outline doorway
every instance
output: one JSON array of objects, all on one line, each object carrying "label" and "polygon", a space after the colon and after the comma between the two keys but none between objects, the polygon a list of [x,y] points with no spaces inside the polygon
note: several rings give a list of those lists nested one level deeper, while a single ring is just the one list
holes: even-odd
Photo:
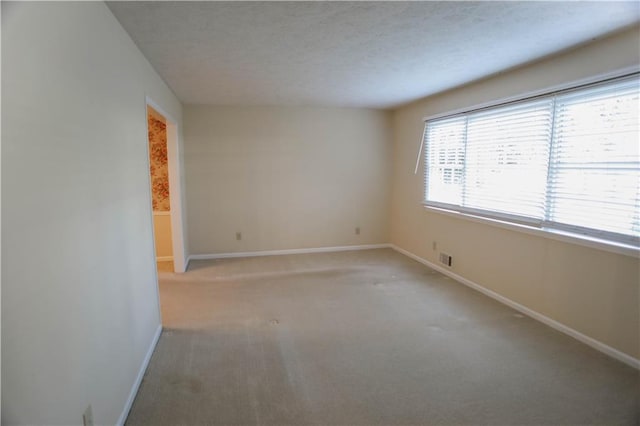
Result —
[{"label": "doorway", "polygon": [[148,167],[153,215],[153,230],[156,264],[158,272],[184,272],[186,267],[183,238],[181,193],[179,162],[178,131],[176,122],[157,105],[151,99],[147,98],[148,160]]}]

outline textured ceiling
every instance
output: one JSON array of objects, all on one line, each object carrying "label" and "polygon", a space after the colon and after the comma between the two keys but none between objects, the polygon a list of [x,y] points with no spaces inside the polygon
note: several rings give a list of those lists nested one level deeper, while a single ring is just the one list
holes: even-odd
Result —
[{"label": "textured ceiling", "polygon": [[640,2],[520,2],[109,2],[108,6],[150,62],[184,103],[228,105],[309,105],[389,108],[460,85],[559,51],[636,23],[640,20]]}]

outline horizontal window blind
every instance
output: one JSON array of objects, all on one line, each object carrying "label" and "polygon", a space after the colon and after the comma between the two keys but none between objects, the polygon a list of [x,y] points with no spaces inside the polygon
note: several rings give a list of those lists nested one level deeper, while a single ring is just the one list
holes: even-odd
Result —
[{"label": "horizontal window blind", "polygon": [[426,188],[429,199],[442,203],[460,205],[462,201],[462,181],[464,170],[465,148],[466,117],[442,120],[428,127],[424,137],[429,141],[429,148],[426,152],[427,174],[428,178]]},{"label": "horizontal window blind", "polygon": [[576,232],[637,245],[640,231],[639,79],[636,75],[629,78],[564,92],[427,122],[425,134],[425,204],[513,221]]},{"label": "horizontal window blind", "polygon": [[555,112],[555,122],[549,184],[549,204],[548,221],[565,227],[572,226],[596,229],[607,232],[638,237],[640,233],[640,222],[639,218],[640,202],[639,110],[638,80],[631,80],[557,97]]},{"label": "horizontal window blind", "polygon": [[466,154],[463,199],[466,207],[517,215],[536,219],[540,221],[544,220],[544,210],[552,117],[550,100],[543,100],[500,108],[469,115],[467,129]]}]

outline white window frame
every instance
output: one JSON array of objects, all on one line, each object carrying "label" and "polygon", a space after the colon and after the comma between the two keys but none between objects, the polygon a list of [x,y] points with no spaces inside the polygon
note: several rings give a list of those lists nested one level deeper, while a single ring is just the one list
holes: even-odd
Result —
[{"label": "white window frame", "polygon": [[[426,200],[427,190],[426,185],[423,189],[423,205],[426,209],[456,217],[460,217],[504,228],[516,230],[531,234],[545,236],[549,238],[607,250],[612,252],[635,256],[640,255],[640,245],[637,237],[573,225],[550,222],[547,217],[541,220],[498,212],[489,211]],[[630,78],[640,78],[640,70],[637,66],[619,72],[552,88],[546,90],[492,102],[446,113],[425,117],[425,132],[422,139],[422,144],[426,143],[426,133],[428,122],[442,119],[466,116],[472,113],[541,98],[554,98],[560,95],[585,89],[596,86]],[[425,177],[424,181],[427,186],[427,158],[428,148],[420,146],[419,161],[423,161]]]}]

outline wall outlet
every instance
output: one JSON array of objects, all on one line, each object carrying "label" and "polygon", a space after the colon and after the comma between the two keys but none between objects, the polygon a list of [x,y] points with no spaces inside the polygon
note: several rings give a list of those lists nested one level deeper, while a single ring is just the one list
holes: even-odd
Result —
[{"label": "wall outlet", "polygon": [[355,229],[355,233],[356,235],[360,235],[360,227],[356,227]]},{"label": "wall outlet", "polygon": [[90,403],[83,414],[83,426],[94,426],[94,422],[93,418],[92,407]]},{"label": "wall outlet", "polygon": [[240,241],[242,238],[242,233],[240,232],[236,232],[236,240]]},{"label": "wall outlet", "polygon": [[432,241],[432,250],[436,251],[437,249],[437,241]]}]

